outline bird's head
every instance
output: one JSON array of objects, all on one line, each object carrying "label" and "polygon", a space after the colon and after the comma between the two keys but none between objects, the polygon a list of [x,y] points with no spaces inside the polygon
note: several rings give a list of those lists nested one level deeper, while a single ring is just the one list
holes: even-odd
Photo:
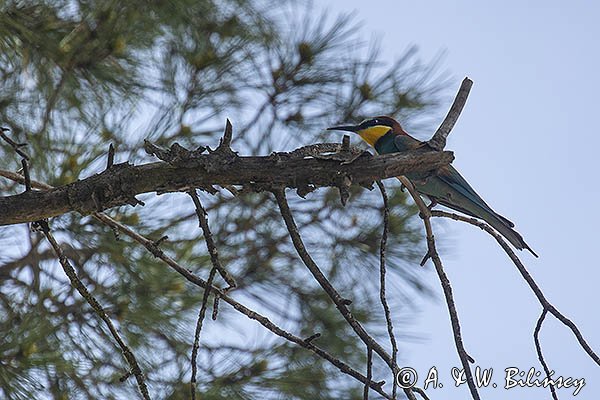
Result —
[{"label": "bird's head", "polygon": [[360,124],[356,125],[335,126],[326,129],[331,130],[337,130],[348,131],[356,133],[371,146],[374,146],[379,139],[391,131],[395,135],[406,135],[406,133],[398,122],[394,119],[388,116],[380,116],[363,120]]}]

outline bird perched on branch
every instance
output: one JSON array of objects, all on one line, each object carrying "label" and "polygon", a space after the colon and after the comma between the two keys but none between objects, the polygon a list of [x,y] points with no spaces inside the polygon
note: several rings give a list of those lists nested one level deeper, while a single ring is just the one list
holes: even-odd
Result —
[{"label": "bird perched on branch", "polygon": [[[413,184],[419,193],[428,197],[432,202],[430,207],[440,204],[473,217],[482,219],[492,226],[519,250],[528,249],[535,257],[539,257],[526,243],[520,234],[513,229],[514,224],[491,209],[451,164],[440,169],[436,175],[428,176],[413,174],[405,175]],[[381,116],[365,120],[358,125],[337,126],[328,128],[328,130],[337,130],[348,131],[356,133],[380,154],[399,152],[425,147],[428,143],[419,141],[406,133],[395,119],[387,116]]]}]

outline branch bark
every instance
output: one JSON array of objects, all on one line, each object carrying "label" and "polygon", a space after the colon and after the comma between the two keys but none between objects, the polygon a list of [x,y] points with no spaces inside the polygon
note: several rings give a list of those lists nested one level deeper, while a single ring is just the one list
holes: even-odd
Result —
[{"label": "branch bark", "polygon": [[473,81],[467,77],[465,77],[462,82],[453,103],[444,120],[432,137],[428,142],[429,146],[439,151],[443,150],[446,145],[446,141],[448,136],[458,119],[464,107],[473,84]]},{"label": "branch bark", "polygon": [[[155,192],[159,194],[174,191],[186,191],[192,188],[207,188],[211,191],[213,185],[227,186],[232,185],[241,185],[257,191],[275,185],[282,187],[297,188],[300,193],[307,193],[318,187],[332,186],[339,187],[349,181],[367,186],[376,180],[398,176],[411,172],[430,172],[450,163],[453,159],[452,152],[417,151],[372,157],[355,155],[350,152],[306,158],[310,151],[286,153],[275,153],[269,156],[256,156],[242,157],[235,154],[216,151],[209,154],[201,154],[197,151],[191,152],[179,146],[177,154],[167,151],[157,155],[162,158],[171,157],[168,162],[157,162],[134,166],[128,163],[116,164],[100,173],[72,183],[46,191],[30,191],[16,195],[0,197],[0,225],[6,225],[37,221],[75,211],[85,215],[128,204],[134,205],[141,204],[134,196],[144,193]],[[341,144],[330,144],[324,147],[330,151],[341,150]]]}]

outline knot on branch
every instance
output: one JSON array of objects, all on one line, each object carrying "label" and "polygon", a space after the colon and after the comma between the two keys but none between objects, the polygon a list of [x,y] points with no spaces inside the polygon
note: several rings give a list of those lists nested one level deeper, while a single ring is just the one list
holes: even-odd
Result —
[{"label": "knot on branch", "polygon": [[[214,151],[206,146],[201,146],[194,150],[189,150],[175,142],[170,148],[166,149],[150,142],[144,139],[144,148],[148,154],[154,155],[161,160],[178,167],[195,167],[200,166],[204,168],[208,171],[215,171],[224,165],[232,164],[239,158],[236,152],[233,151],[230,146],[232,138],[232,127],[231,122],[227,118],[224,134],[220,141],[219,145]],[[206,151],[211,157],[202,157]]]}]

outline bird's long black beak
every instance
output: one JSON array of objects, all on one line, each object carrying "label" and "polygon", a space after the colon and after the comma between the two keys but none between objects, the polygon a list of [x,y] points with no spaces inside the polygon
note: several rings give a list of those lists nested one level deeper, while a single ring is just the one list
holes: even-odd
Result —
[{"label": "bird's long black beak", "polygon": [[327,130],[336,130],[353,132],[355,133],[360,129],[359,126],[355,125],[347,125],[343,126],[336,126],[327,128]]}]

